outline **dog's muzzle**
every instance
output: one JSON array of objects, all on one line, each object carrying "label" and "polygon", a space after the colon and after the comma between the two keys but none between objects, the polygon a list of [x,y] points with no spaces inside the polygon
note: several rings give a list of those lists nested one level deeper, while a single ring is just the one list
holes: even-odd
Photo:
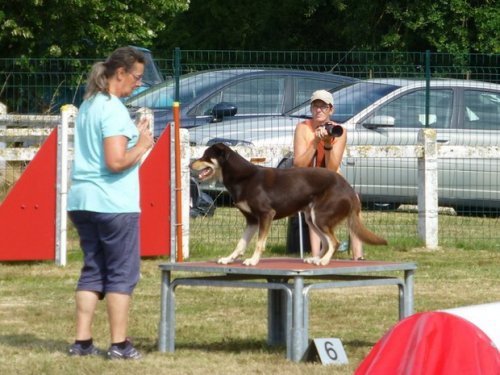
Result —
[{"label": "dog's muzzle", "polygon": [[214,170],[212,166],[208,163],[204,161],[198,160],[194,162],[193,161],[191,168],[199,172],[198,176],[199,180],[203,181],[211,178],[214,174]]}]

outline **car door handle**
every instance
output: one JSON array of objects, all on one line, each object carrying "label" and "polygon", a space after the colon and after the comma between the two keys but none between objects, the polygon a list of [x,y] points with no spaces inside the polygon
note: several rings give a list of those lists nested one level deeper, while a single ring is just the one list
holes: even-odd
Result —
[{"label": "car door handle", "polygon": [[449,140],[447,139],[437,139],[436,141],[439,143],[444,144],[449,142]]}]

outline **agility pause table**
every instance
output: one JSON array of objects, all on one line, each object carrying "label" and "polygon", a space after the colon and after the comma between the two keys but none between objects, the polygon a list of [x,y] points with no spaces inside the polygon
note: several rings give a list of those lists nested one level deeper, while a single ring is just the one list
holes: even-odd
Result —
[{"label": "agility pause table", "polygon": [[[176,322],[175,301],[175,290],[180,285],[196,286],[268,289],[268,345],[285,345],[287,359],[297,362],[302,361],[308,345],[309,303],[309,292],[315,289],[329,289],[333,288],[390,285],[397,285],[399,292],[399,320],[413,314],[413,279],[417,264],[376,261],[363,261],[333,260],[326,266],[308,265],[300,258],[268,258],[260,260],[258,266],[252,267],[246,266],[240,261],[227,265],[222,265],[215,262],[199,262],[167,263],[159,265],[161,272],[161,308],[158,346],[159,352],[175,352],[175,326]],[[172,272],[195,273],[195,276],[190,276],[172,278]],[[400,270],[403,275],[395,276]]]}]

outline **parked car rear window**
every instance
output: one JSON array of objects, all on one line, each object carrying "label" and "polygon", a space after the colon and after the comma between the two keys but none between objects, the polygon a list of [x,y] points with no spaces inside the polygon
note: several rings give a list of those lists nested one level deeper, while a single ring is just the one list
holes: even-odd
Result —
[{"label": "parked car rear window", "polygon": [[210,115],[213,107],[220,102],[228,102],[236,104],[238,108],[238,115],[249,114],[278,114],[282,112],[284,92],[285,77],[265,77],[261,78],[251,78],[226,87],[214,95],[196,108],[195,115]]},{"label": "parked car rear window", "polygon": [[332,120],[342,123],[348,120],[356,114],[386,95],[400,87],[400,86],[376,83],[363,82],[361,83],[357,83],[340,90],[333,93],[335,110]]},{"label": "parked car rear window", "polygon": [[[239,73],[235,70],[226,72],[222,71],[217,71],[201,74],[199,72],[181,77],[179,97],[180,104],[188,102],[217,85],[221,82]],[[175,80],[171,79],[154,88],[149,90],[143,94],[132,98],[125,103],[129,106],[142,107],[147,107],[153,109],[158,109],[167,108],[172,106],[175,98]]]},{"label": "parked car rear window", "polygon": [[464,128],[469,129],[476,129],[487,130],[500,129],[500,95],[497,93],[475,90],[466,90],[464,93]]},{"label": "parked car rear window", "polygon": [[[395,127],[402,128],[419,128],[426,126],[426,95],[425,88],[402,94],[375,111],[371,117],[382,116],[393,118],[393,123]],[[452,89],[431,89],[430,93],[429,120],[429,126],[436,128],[450,128],[451,124],[453,93]]]},{"label": "parked car rear window", "polygon": [[[360,82],[342,88],[336,91],[332,92],[334,100],[334,104],[335,110],[332,119],[337,122],[342,123],[347,121],[356,114],[376,101],[391,92],[399,88],[399,86],[387,84],[364,82]],[[303,102],[301,105],[289,111],[286,115],[294,117],[307,118],[311,118],[310,107]]]}]

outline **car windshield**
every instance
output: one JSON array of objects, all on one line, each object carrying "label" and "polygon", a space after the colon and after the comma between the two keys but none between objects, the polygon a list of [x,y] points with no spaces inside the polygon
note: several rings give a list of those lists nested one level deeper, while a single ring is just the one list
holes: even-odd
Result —
[{"label": "car windshield", "polygon": [[[335,111],[332,117],[335,122],[343,123],[347,121],[356,114],[386,95],[400,87],[396,85],[385,84],[370,82],[359,82],[343,88],[337,91],[333,92],[335,107]],[[309,101],[293,109],[288,114],[290,117],[311,118]]]},{"label": "car windshield", "polygon": [[[250,71],[242,69],[242,70],[215,71],[207,72],[198,72],[185,75],[180,77],[180,82],[179,103],[185,104],[190,102],[197,97],[222,82],[236,75]],[[167,109],[172,107],[175,97],[175,79],[170,79],[136,96],[129,99],[125,104],[130,107],[147,107],[153,109]]]}]

